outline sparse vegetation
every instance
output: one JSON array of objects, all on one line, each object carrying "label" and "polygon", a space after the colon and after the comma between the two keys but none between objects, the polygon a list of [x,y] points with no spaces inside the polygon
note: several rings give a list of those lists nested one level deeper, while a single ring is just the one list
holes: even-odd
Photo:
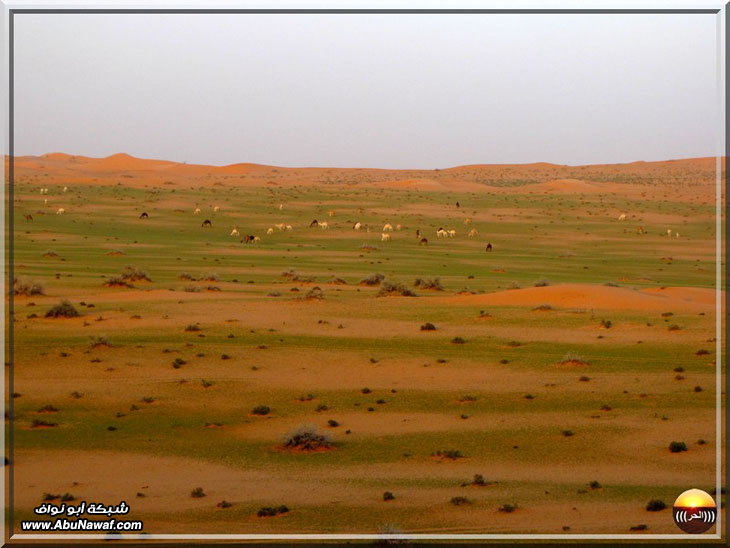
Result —
[{"label": "sparse vegetation", "polygon": [[416,297],[417,295],[403,284],[384,280],[381,285],[376,297],[395,296]]},{"label": "sparse vegetation", "polygon": [[315,451],[321,449],[327,449],[332,447],[332,443],[328,435],[317,431],[316,427],[310,425],[306,425],[298,428],[289,434],[285,442],[285,447],[295,449],[306,451]]},{"label": "sparse vegetation", "polygon": [[653,512],[664,510],[666,508],[666,504],[662,500],[658,499],[651,499],[646,505],[646,510]]},{"label": "sparse vegetation", "polygon": [[63,300],[58,304],[54,306],[46,312],[45,317],[56,318],[62,317],[67,318],[74,318],[80,315],[74,306],[67,300]]},{"label": "sparse vegetation", "polygon": [[424,290],[428,290],[443,291],[444,289],[439,278],[437,277],[430,279],[416,278],[414,282],[414,286]]}]

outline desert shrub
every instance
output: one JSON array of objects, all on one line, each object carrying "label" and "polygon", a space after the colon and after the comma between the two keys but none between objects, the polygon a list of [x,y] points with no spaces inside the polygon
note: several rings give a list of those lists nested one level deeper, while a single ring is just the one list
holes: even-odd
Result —
[{"label": "desert shrub", "polygon": [[612,321],[610,320],[602,319],[601,322],[601,326],[607,329],[611,328],[612,324]]},{"label": "desert shrub", "polygon": [[533,395],[529,393],[525,395],[524,398],[530,400],[534,399],[534,395]]},{"label": "desert shrub", "polygon": [[675,453],[686,451],[687,451],[687,447],[685,442],[680,442],[674,441],[669,444],[669,448],[670,452]]},{"label": "desert shrub", "polygon": [[361,390],[361,391],[363,394],[367,394],[371,393],[371,389],[370,389],[366,387]]},{"label": "desert shrub", "polygon": [[368,276],[362,279],[359,283],[360,285],[371,286],[375,286],[381,284],[385,278],[385,275],[381,273],[376,273]]},{"label": "desert shrub", "polygon": [[449,449],[447,450],[438,450],[431,455],[439,457],[446,459],[453,460],[464,457],[460,450]]},{"label": "desert shrub", "polygon": [[205,496],[204,490],[200,487],[195,487],[191,492],[191,497],[194,498],[201,498]]},{"label": "desert shrub", "polygon": [[694,392],[701,392],[703,391],[702,387],[698,385],[694,387]]},{"label": "desert shrub", "polygon": [[586,365],[589,363],[581,356],[571,353],[567,353],[563,358],[560,363],[563,364]]},{"label": "desert shrub", "polygon": [[387,501],[394,500],[395,497],[394,497],[393,493],[389,491],[385,491],[383,494],[383,501]]},{"label": "desert shrub", "polygon": [[694,354],[698,356],[705,355],[711,354],[710,353],[708,350],[704,349],[700,349]]},{"label": "desert shrub", "polygon": [[414,297],[417,295],[404,285],[400,283],[384,280],[381,284],[381,286],[376,296],[380,297],[398,295],[408,297]]},{"label": "desert shrub", "polygon": [[305,425],[298,428],[288,435],[285,444],[286,447],[308,451],[312,451],[322,448],[330,448],[332,444],[328,435],[317,431],[316,427],[312,425]]},{"label": "desert shrub", "polygon": [[563,429],[562,434],[564,437],[570,437],[574,435],[574,432],[571,430],[564,430]]},{"label": "desert shrub", "polygon": [[598,489],[602,488],[602,486],[598,481],[594,480],[589,483],[589,487],[592,489]]},{"label": "desert shrub", "polygon": [[324,294],[323,290],[319,287],[315,286],[308,291],[303,298],[310,300],[320,300],[324,299]]},{"label": "desert shrub", "polygon": [[514,348],[519,347],[523,344],[518,341],[510,341],[506,343],[506,346]]},{"label": "desert shrub", "polygon": [[254,407],[252,411],[252,414],[262,416],[268,415],[269,414],[271,410],[268,406],[264,405],[261,405]]},{"label": "desert shrub", "polygon": [[191,274],[186,272],[182,272],[179,276],[179,279],[185,281],[195,281],[195,279]]},{"label": "desert shrub", "polygon": [[214,273],[208,273],[201,275],[200,280],[203,281],[209,281],[216,282],[220,281],[220,278],[218,274]]},{"label": "desert shrub", "polygon": [[534,287],[545,287],[550,285],[550,281],[544,278],[534,283]]},{"label": "desert shrub", "polygon": [[202,292],[202,288],[200,286],[194,285],[188,285],[183,287],[183,291],[185,292],[189,292],[194,293]]},{"label": "desert shrub", "polygon": [[75,499],[75,497],[71,494],[67,492],[62,495],[60,500],[63,502],[67,502],[74,501]]},{"label": "desert shrub", "polygon": [[604,283],[604,286],[613,287],[621,287],[617,283],[609,281],[609,282]]},{"label": "desert shrub", "polygon": [[45,317],[49,317],[56,318],[60,317],[71,318],[80,316],[78,312],[69,301],[63,300],[58,304],[54,306],[46,312]]},{"label": "desert shrub", "polygon": [[551,305],[549,304],[542,304],[534,308],[533,309],[533,310],[538,311],[549,311],[553,309]]},{"label": "desert shrub", "polygon": [[661,313],[661,317],[666,318],[673,316],[675,314],[672,312],[663,312],[665,313]]},{"label": "desert shrub", "polygon": [[276,507],[263,507],[257,511],[257,517],[271,517],[275,516],[279,514],[287,513],[289,511],[288,507],[283,505]]},{"label": "desert shrub", "polygon": [[278,297],[282,296],[282,293],[278,291],[272,291],[267,294],[267,296],[272,297]]},{"label": "desert shrub", "polygon": [[41,285],[34,283],[27,282],[16,278],[14,280],[13,289],[14,295],[32,296],[37,295],[44,295],[44,291]]},{"label": "desert shrub", "polygon": [[669,325],[667,329],[670,331],[676,331],[681,330],[681,327],[676,324],[671,324],[673,325]]},{"label": "desert shrub", "polygon": [[510,290],[521,289],[521,285],[519,283],[515,282],[511,282],[506,288]]},{"label": "desert shrub", "polygon": [[327,283],[333,285],[346,285],[347,283],[344,279],[337,277],[333,276]]},{"label": "desert shrub", "polygon": [[201,386],[202,384],[203,388],[207,388],[213,386],[214,383],[212,381],[208,381],[204,379],[201,379]]},{"label": "desert shrub", "polygon": [[469,504],[470,502],[466,497],[462,496],[458,496],[454,497],[450,500],[451,504],[458,506],[466,504]]},{"label": "desert shrub", "polygon": [[437,329],[436,328],[433,323],[427,322],[426,323],[420,326],[420,330],[423,331],[434,331]]},{"label": "desert shrub", "polygon": [[195,332],[200,331],[200,327],[196,324],[190,324],[185,327],[185,331],[190,332]]},{"label": "desert shrub", "polygon": [[511,513],[515,511],[518,507],[519,506],[515,503],[512,504],[508,503],[501,506],[497,509],[501,512],[507,513]]},{"label": "desert shrub", "polygon": [[471,483],[473,485],[480,486],[484,486],[488,484],[482,474],[474,474],[473,479]]},{"label": "desert shrub", "polygon": [[651,499],[646,505],[646,510],[654,512],[655,511],[660,511],[666,508],[666,504],[662,500],[656,499]]},{"label": "desert shrub", "polygon": [[31,428],[55,427],[58,426],[58,423],[51,422],[46,420],[34,419],[31,424]]},{"label": "desert shrub", "polygon": [[205,289],[207,291],[214,292],[218,292],[222,291],[220,287],[211,285],[207,285]]},{"label": "desert shrub", "polygon": [[45,501],[49,501],[56,500],[61,498],[61,494],[54,494],[46,492],[44,492],[42,500]]},{"label": "desert shrub", "polygon": [[54,406],[49,404],[37,410],[38,413],[52,413],[60,411]]},{"label": "desert shrub", "polygon": [[223,360],[227,360],[231,359],[231,356],[225,353],[221,355],[221,359]]},{"label": "desert shrub", "polygon": [[315,411],[318,412],[326,411],[330,408],[325,404],[320,404],[316,407]]},{"label": "desert shrub", "polygon": [[150,279],[144,271],[128,266],[122,271],[121,277],[126,281],[151,281]]},{"label": "desert shrub", "polygon": [[414,286],[426,290],[430,290],[443,291],[444,289],[440,282],[440,278],[436,277],[437,278],[427,279],[417,278],[414,282]]},{"label": "desert shrub", "polygon": [[674,372],[684,372],[684,368],[682,366],[678,366],[673,369]]},{"label": "desert shrub", "polygon": [[648,526],[645,524],[638,524],[640,525],[632,526],[630,527],[630,531],[643,531],[648,529]]},{"label": "desert shrub", "polygon": [[216,506],[220,508],[228,508],[232,506],[232,503],[229,502],[225,500],[220,501],[222,502],[217,503],[217,505]]},{"label": "desert shrub", "polygon": [[462,402],[472,402],[477,401],[477,397],[476,397],[472,395],[464,395],[460,397],[459,401]]},{"label": "desert shrub", "polygon": [[454,337],[451,341],[452,344],[465,344],[466,341],[461,337],[457,336],[458,337]]},{"label": "desert shrub", "polygon": [[298,274],[295,270],[290,270],[283,273],[280,275],[291,280],[291,281],[295,281],[305,283],[315,282],[315,276],[306,276]]},{"label": "desert shrub", "polygon": [[331,419],[327,421],[329,426],[334,428],[339,426],[339,423],[335,420],[333,419]]}]

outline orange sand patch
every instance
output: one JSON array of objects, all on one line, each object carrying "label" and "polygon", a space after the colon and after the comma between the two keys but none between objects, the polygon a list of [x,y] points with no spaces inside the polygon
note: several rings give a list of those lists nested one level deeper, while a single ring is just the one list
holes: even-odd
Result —
[{"label": "orange sand patch", "polygon": [[559,285],[502,291],[485,295],[451,297],[446,299],[455,304],[516,306],[535,306],[546,303],[561,308],[645,310],[655,311],[673,310],[693,312],[712,310],[715,293],[713,289],[695,288],[676,288],[645,290],[638,291],[625,288],[586,284],[563,284]]}]

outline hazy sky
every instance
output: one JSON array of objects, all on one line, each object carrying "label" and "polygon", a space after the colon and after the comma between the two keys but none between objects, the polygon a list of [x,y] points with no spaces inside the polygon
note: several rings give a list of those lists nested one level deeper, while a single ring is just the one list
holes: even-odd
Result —
[{"label": "hazy sky", "polygon": [[543,161],[565,164],[625,162],[715,155],[717,150],[718,126],[716,15],[52,15],[20,14],[15,16],[15,151],[18,155],[60,152],[100,157],[123,151],[135,156],[220,165],[242,161],[288,166],[438,168],[471,163],[521,163]]}]

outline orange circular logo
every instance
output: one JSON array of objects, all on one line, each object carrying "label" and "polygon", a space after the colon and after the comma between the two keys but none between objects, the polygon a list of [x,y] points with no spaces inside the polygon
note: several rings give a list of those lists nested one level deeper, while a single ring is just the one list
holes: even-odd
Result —
[{"label": "orange circular logo", "polygon": [[705,532],[713,526],[716,520],[717,512],[716,504],[714,500],[707,492],[697,489],[691,489],[682,493],[675,501],[673,507],[673,515],[675,523],[680,529],[687,533],[697,534]]}]

